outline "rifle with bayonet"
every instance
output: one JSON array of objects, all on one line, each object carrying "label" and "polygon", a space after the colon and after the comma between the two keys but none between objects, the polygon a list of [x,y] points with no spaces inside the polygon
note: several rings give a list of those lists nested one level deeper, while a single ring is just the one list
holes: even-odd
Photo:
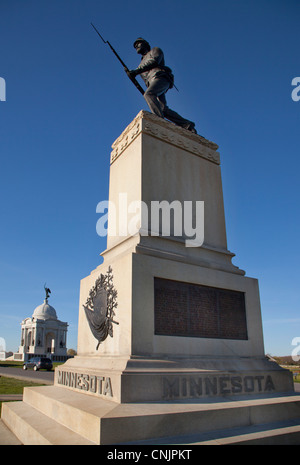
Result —
[{"label": "rifle with bayonet", "polygon": [[110,48],[122,65],[127,75],[132,82],[142,95],[144,95],[144,91],[143,89],[138,82],[133,76],[131,76],[128,68],[115,50],[112,46],[109,41],[105,41],[99,32],[93,24],[91,23],[92,26],[99,36],[104,43],[109,45]]}]

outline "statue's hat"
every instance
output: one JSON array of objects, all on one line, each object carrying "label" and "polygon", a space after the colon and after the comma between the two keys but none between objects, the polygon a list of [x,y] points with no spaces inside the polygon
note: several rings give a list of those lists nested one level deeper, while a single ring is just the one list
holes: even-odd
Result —
[{"label": "statue's hat", "polygon": [[141,42],[147,45],[149,49],[151,48],[149,43],[144,39],[140,37],[136,39],[133,45],[135,49],[137,43],[140,42]]}]

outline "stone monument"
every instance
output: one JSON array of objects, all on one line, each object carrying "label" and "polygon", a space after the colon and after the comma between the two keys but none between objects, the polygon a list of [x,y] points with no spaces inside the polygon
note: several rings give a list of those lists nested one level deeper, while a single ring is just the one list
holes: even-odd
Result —
[{"label": "stone monument", "polygon": [[[300,400],[293,393],[292,374],[265,358],[258,284],[258,280],[245,276],[245,272],[232,263],[233,253],[228,251],[219,155],[217,144],[142,110],[112,145],[110,175],[107,249],[101,254],[104,262],[81,281],[80,292],[78,338],[78,355],[55,369],[55,386],[25,388],[23,404],[5,404],[2,417],[24,443],[113,444],[144,441],[157,444],[161,441],[165,444],[177,443],[180,436],[180,444],[204,443],[203,433],[210,432],[215,441],[220,430],[237,427],[250,428],[261,423],[272,423],[271,428],[265,428],[262,439],[274,437],[274,422],[284,419],[288,421],[300,417]],[[36,413],[36,423],[27,416],[27,409]],[[41,426],[46,417],[48,424],[47,433]],[[240,437],[230,443],[244,441]]]}]

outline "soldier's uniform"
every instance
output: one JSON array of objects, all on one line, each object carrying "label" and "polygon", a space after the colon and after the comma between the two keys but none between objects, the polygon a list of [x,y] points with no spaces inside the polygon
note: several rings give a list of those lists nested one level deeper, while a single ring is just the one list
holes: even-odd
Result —
[{"label": "soldier's uniform", "polygon": [[140,74],[145,83],[147,88],[144,94],[145,99],[152,113],[169,120],[177,125],[196,133],[195,127],[194,123],[182,117],[177,113],[169,108],[167,104],[165,95],[168,90],[173,87],[174,81],[174,77],[170,68],[166,67],[165,64],[163,51],[157,47],[150,49],[148,42],[141,38],[140,38],[135,41],[134,46],[139,42],[145,42],[149,47],[149,52],[142,56],[141,63],[134,72],[135,75]]}]

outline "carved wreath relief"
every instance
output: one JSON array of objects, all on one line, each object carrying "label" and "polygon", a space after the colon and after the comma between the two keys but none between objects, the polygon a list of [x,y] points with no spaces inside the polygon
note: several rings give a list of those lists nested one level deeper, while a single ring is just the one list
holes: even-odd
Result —
[{"label": "carved wreath relief", "polygon": [[83,305],[88,322],[92,333],[98,342],[96,349],[97,350],[99,346],[107,337],[109,335],[113,338],[113,324],[120,324],[113,320],[115,313],[114,309],[118,306],[117,299],[117,292],[113,285],[113,281],[112,268],[110,267],[105,275],[101,274],[90,291],[89,296],[84,306]]}]

